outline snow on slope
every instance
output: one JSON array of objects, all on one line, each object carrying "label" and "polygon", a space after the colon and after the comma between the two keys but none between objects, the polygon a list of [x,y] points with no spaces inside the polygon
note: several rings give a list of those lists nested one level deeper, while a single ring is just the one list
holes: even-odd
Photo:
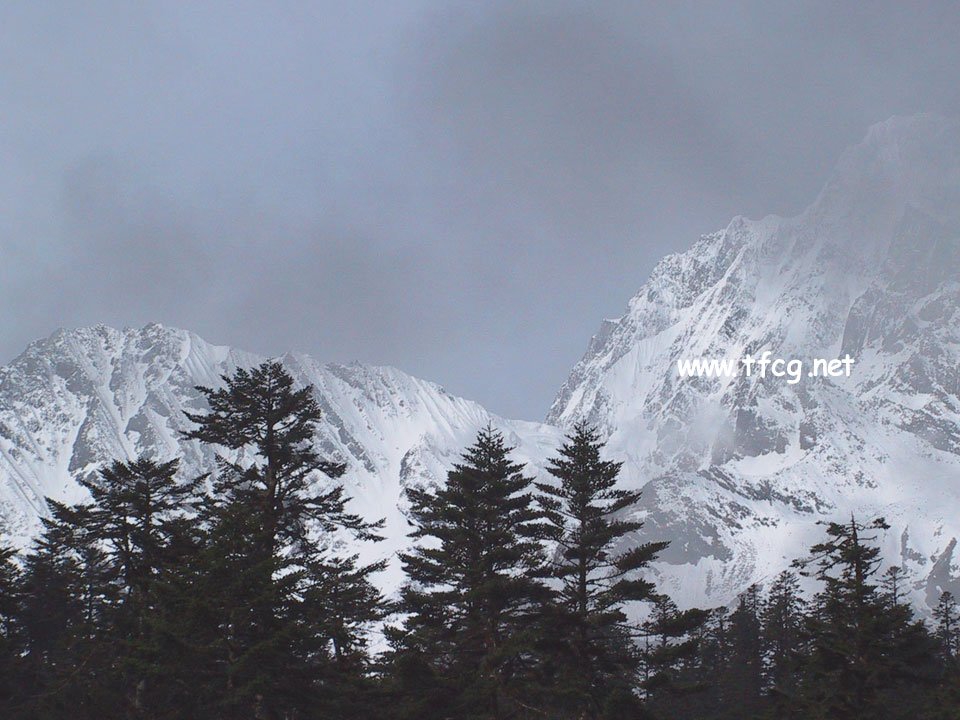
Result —
[{"label": "snow on slope", "polygon": [[[314,385],[325,416],[316,437],[320,451],[349,463],[346,486],[366,518],[386,517],[388,542],[361,550],[365,559],[392,555],[406,543],[402,490],[407,483],[439,483],[478,428],[492,421],[518,449],[514,457],[540,469],[560,441],[561,430],[585,418],[609,438],[609,457],[626,461],[623,483],[645,491],[635,514],[647,522],[641,537],[672,542],[656,569],[666,589],[683,605],[726,603],[751,583],[771,579],[818,537],[817,519],[884,514],[893,526],[883,539],[886,560],[911,572],[915,602],[933,604],[940,589],[960,590],[954,551],[960,525],[960,125],[931,115],[892,119],[872,128],[862,143],[846,151],[817,200],[796,218],[734,219],[725,230],[703,237],[687,252],[665,257],[618,320],[605,321],[564,385],[543,425],[490,416],[482,407],[391,368],[321,364],[306,355],[288,354],[281,359],[299,382]],[[34,344],[0,373],[0,530],[22,542],[34,534],[45,496],[74,501],[83,495],[75,480],[114,458],[183,455],[186,473],[211,466],[204,449],[177,437],[186,424],[181,411],[202,407],[194,384],[216,385],[219,375],[262,358],[205,342],[189,332],[151,325],[137,331],[94,328],[58,333]],[[857,359],[851,378],[805,378],[796,385],[756,378],[679,379],[676,358],[737,357],[767,349],[784,358],[838,357],[848,352]],[[401,580],[395,563],[383,581],[389,591]]]},{"label": "snow on slope", "polygon": [[[940,588],[956,588],[953,549],[960,532],[960,170],[960,125],[937,116],[896,117],[871,129],[863,143],[847,150],[817,200],[797,218],[734,219],[725,230],[701,238],[689,251],[664,258],[620,319],[604,323],[557,397],[546,421],[565,427],[583,418],[599,425],[610,440],[611,454],[627,458],[627,484],[646,487],[638,514],[647,520],[646,534],[674,541],[660,568],[664,581],[690,603],[725,602],[750,583],[769,579],[818,536],[815,520],[847,514],[884,515],[893,526],[885,539],[887,560],[912,572],[916,602],[933,601]],[[677,358],[736,358],[766,350],[787,359],[835,358],[848,352],[857,359],[851,378],[806,378],[794,386],[772,378],[679,379]]]},{"label": "snow on slope", "polygon": [[[105,326],[60,332],[33,344],[0,373],[0,531],[22,544],[34,534],[47,496],[62,501],[82,500],[85,491],[75,482],[115,458],[128,459],[143,453],[161,459],[183,456],[183,474],[197,474],[212,466],[212,451],[178,436],[190,425],[182,413],[205,407],[196,385],[218,386],[222,374],[260,363],[264,358],[225,347],[211,345],[192,333],[152,324],[140,329],[119,331]],[[303,354],[287,354],[280,359],[300,385],[313,385],[323,413],[315,441],[321,454],[348,463],[344,483],[354,500],[351,507],[369,519],[386,518],[388,542],[358,549],[366,559],[393,556],[406,542],[407,524],[404,518],[402,490],[409,483],[439,483],[481,426],[492,423],[517,447],[514,458],[539,464],[556,447],[557,431],[535,423],[507,420],[491,415],[478,404],[451,395],[438,386],[387,367],[323,364]],[[392,589],[400,580],[394,565],[382,581]]]}]

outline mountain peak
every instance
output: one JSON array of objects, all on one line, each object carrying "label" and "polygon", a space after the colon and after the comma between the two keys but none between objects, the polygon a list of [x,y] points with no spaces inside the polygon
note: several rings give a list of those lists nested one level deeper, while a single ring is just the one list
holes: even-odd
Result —
[{"label": "mountain peak", "polygon": [[[960,472],[960,332],[956,331],[960,304],[960,123],[933,115],[894,117],[871,128],[862,142],[846,150],[816,201],[796,218],[733,219],[724,230],[701,237],[688,251],[663,258],[617,322],[605,322],[559,393],[546,420],[567,427],[584,420],[597,425],[608,439],[610,452],[626,460],[627,483],[645,487],[640,510],[652,539],[659,533],[673,541],[668,563],[697,564],[719,596],[733,593],[782,564],[786,546],[802,548],[815,519],[843,511],[886,516],[910,545],[891,543],[890,562],[909,569],[919,588],[931,589],[933,568],[926,559],[946,552],[960,527],[951,517],[960,506],[960,490],[949,480]],[[830,379],[802,376],[793,384],[770,377],[678,377],[678,359],[736,359],[765,351],[786,360],[832,359],[849,352],[856,361],[851,376]]]},{"label": "mountain peak", "polygon": [[933,114],[920,114],[909,116],[896,116],[870,127],[864,139],[844,152],[811,211],[822,212],[850,221],[864,215],[898,217],[906,206],[911,206],[948,225],[960,225],[960,121]]},{"label": "mountain peak", "polygon": [[[391,368],[321,363],[297,352],[279,357],[300,385],[312,385],[323,414],[315,439],[318,452],[349,464],[345,480],[359,512],[370,519],[387,517],[388,556],[402,548],[406,535],[403,488],[415,483],[439,483],[479,428],[492,421],[518,448],[513,457],[541,473],[561,440],[560,429],[585,419],[608,440],[607,456],[623,462],[622,485],[644,490],[640,503],[627,512],[646,525],[636,539],[671,541],[656,569],[665,589],[687,605],[726,602],[749,585],[770,578],[816,538],[816,520],[843,514],[886,517],[893,528],[884,540],[886,560],[907,570],[915,602],[923,602],[941,588],[960,594],[960,582],[948,575],[960,532],[960,319],[960,124],[937,116],[894,117],[871,128],[862,142],[846,150],[817,200],[796,218],[733,219],[726,228],[698,239],[688,251],[664,257],[618,321],[605,321],[559,393],[545,425],[496,418],[478,405]],[[183,440],[184,412],[204,408],[196,385],[216,386],[222,376],[264,358],[206,342],[188,331],[152,324],[123,332],[102,326],[55,333],[0,371],[0,523],[11,536],[30,537],[47,496],[69,501],[78,495],[78,482],[111,459],[145,454],[183,457],[185,471],[198,473],[214,464],[210,450]],[[765,350],[782,359],[855,357],[850,377],[800,377],[794,385],[771,377],[678,377],[677,359],[754,357]]]},{"label": "mountain peak", "polygon": [[[184,413],[202,410],[206,405],[196,386],[216,387],[239,367],[252,367],[266,358],[224,346],[213,345],[190,331],[151,323],[143,327],[120,330],[104,325],[61,330],[31,344],[15,361],[0,369],[0,537],[19,544],[29,542],[46,510],[46,497],[71,503],[86,498],[78,479],[90,477],[107,463],[143,455],[161,459],[181,457],[184,476],[198,475],[216,466],[213,450],[182,437],[189,424]],[[439,482],[480,428],[491,422],[518,442],[517,459],[541,461],[557,445],[558,435],[552,428],[496,417],[476,403],[447,393],[441,387],[391,368],[359,364],[324,364],[305,354],[289,352],[276,357],[301,386],[311,386],[322,413],[313,442],[324,457],[347,463],[344,481],[353,500],[352,509],[370,519],[386,518],[390,541],[375,552],[393,558],[410,532],[402,512],[405,485]]]},{"label": "mountain peak", "polygon": [[917,140],[936,143],[951,126],[957,122],[937,113],[917,113],[909,115],[895,115],[883,121],[874,124],[869,127],[861,144],[887,147],[899,144],[904,141]]}]

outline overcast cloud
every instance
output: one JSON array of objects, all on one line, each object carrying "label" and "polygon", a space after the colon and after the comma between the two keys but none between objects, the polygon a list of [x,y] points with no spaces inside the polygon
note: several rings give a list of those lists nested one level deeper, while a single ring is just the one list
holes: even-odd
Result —
[{"label": "overcast cloud", "polygon": [[0,338],[0,361],[10,360],[30,341],[57,329],[101,322],[122,327],[157,321],[194,330],[209,340],[272,355],[294,348],[327,360],[392,364],[510,416],[539,419],[603,317],[617,316],[663,254],[687,248],[700,234],[724,227],[732,215],[794,214],[812,200],[840,152],[876,121],[918,111],[960,115],[960,13],[954,3],[838,3],[432,2],[248,3],[9,2],[0,7],[0,299],[6,320]]}]

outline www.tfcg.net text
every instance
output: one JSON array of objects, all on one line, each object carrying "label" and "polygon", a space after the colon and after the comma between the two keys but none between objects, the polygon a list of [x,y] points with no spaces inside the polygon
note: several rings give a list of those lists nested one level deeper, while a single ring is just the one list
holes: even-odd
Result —
[{"label": "www.tfcg.net text", "polygon": [[[765,351],[756,357],[749,354],[739,358],[681,358],[677,360],[677,368],[681,378],[694,377],[734,377],[741,373],[748,377],[752,376],[765,377],[770,376],[783,379],[789,384],[797,384],[804,375],[804,361],[799,359],[774,358],[771,351]],[[825,359],[817,358],[812,360],[810,369],[806,373],[807,377],[849,377],[855,360],[848,353],[842,358]]]}]

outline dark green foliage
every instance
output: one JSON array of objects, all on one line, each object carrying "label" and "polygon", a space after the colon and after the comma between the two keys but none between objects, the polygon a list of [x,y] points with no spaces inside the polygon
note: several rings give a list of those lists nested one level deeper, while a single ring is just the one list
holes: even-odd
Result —
[{"label": "dark green foliage", "polygon": [[881,518],[865,524],[851,518],[849,523],[827,523],[827,540],[812,547],[810,558],[797,563],[811,573],[824,585],[806,622],[810,643],[809,654],[802,671],[798,698],[808,717],[864,719],[911,717],[920,709],[920,698],[934,686],[933,648],[928,634],[921,623],[914,621],[910,610],[880,593],[874,579],[879,567],[879,550],[872,544],[878,533],[888,527]]},{"label": "dark green foliage", "polygon": [[198,426],[189,437],[216,445],[222,454],[208,494],[204,478],[176,479],[177,462],[158,463],[145,459],[115,463],[84,483],[92,502],[71,507],[50,503],[51,515],[34,550],[26,557],[22,574],[0,556],[0,661],[9,672],[1,682],[18,683],[8,700],[0,695],[5,717],[34,718],[361,718],[374,716],[376,706],[365,631],[390,610],[370,579],[384,564],[363,565],[325,549],[337,545],[332,533],[346,532],[362,539],[374,539],[377,525],[346,511],[342,487],[329,481],[343,473],[343,466],[320,459],[313,450],[313,430],[320,413],[309,389],[294,390],[292,378],[275,362],[225,378],[225,390],[202,389],[211,411],[189,415]]},{"label": "dark green foliage", "polygon": [[893,605],[898,605],[902,603],[905,589],[906,579],[906,574],[902,568],[898,566],[890,566],[884,573],[881,579],[880,584],[885,600]]},{"label": "dark green foliage", "polygon": [[935,691],[931,695],[926,707],[928,713],[924,716],[932,720],[955,720],[960,714],[960,609],[952,593],[946,591],[941,593],[938,603],[933,613],[934,630],[933,634],[942,666],[942,675]]},{"label": "dark green foliage", "polygon": [[386,562],[364,565],[358,564],[356,556],[343,557],[329,556],[318,552],[306,567],[300,589],[301,602],[297,611],[298,623],[299,653],[310,661],[308,672],[317,674],[308,680],[322,687],[322,701],[318,704],[328,716],[345,720],[351,718],[366,719],[383,710],[371,676],[371,663],[366,632],[370,627],[386,618],[392,608],[372,582],[371,576],[385,568]]},{"label": "dark green foliage", "polygon": [[162,717],[172,692],[170,664],[163,657],[158,623],[163,614],[163,586],[180,561],[172,540],[179,534],[196,495],[198,480],[180,483],[175,480],[177,462],[159,463],[141,459],[128,463],[117,462],[82,484],[90,491],[92,502],[71,508],[51,502],[51,517],[44,521],[44,533],[27,559],[22,588],[20,621],[26,640],[21,663],[29,693],[19,711],[26,717],[48,714],[55,717],[69,709],[70,717],[140,717],[149,709],[153,717]]},{"label": "dark green foliage", "polygon": [[773,582],[767,594],[761,613],[764,659],[765,686],[770,696],[773,709],[781,716],[797,706],[797,684],[798,674],[805,648],[803,635],[805,606],[800,594],[798,577],[793,573],[785,570]]},{"label": "dark green foliage", "polygon": [[[321,458],[314,449],[314,432],[321,413],[310,387],[295,389],[293,379],[279,362],[268,362],[250,371],[242,369],[224,379],[224,389],[198,388],[208,400],[209,412],[187,415],[198,426],[186,436],[234,452],[230,457],[220,454],[212,492],[201,511],[208,528],[207,546],[199,557],[209,592],[196,611],[216,629],[204,649],[212,664],[215,684],[221,685],[213,711],[227,717],[246,714],[270,720],[295,714],[322,711],[332,717],[342,710],[342,702],[330,697],[330,676],[341,680],[362,628],[378,616],[368,606],[380,600],[368,577],[380,567],[357,568],[355,560],[339,561],[323,557],[316,548],[324,533],[348,532],[358,539],[377,540],[376,530],[382,523],[369,523],[346,510],[347,498],[341,485],[329,482],[343,475],[345,466]],[[325,605],[339,613],[339,618],[317,617]],[[363,667],[354,662],[353,675],[362,674]]]},{"label": "dark green foliage", "polygon": [[322,414],[309,386],[294,390],[294,380],[279,362],[267,362],[250,371],[241,368],[232,376],[224,376],[224,389],[198,388],[209,404],[210,412],[186,414],[199,427],[185,434],[188,438],[240,452],[234,461],[219,455],[213,496],[217,501],[215,508],[242,508],[256,513],[255,527],[247,528],[252,534],[249,540],[264,557],[282,548],[309,554],[312,545],[311,532],[318,530],[332,532],[347,529],[360,539],[379,540],[374,531],[382,522],[370,523],[344,509],[347,498],[341,485],[318,483],[317,474],[333,479],[341,477],[346,466],[321,458],[313,448],[314,430]]},{"label": "dark green foliage", "polygon": [[23,658],[24,696],[15,706],[13,717],[69,717],[81,719],[118,716],[123,710],[118,677],[114,663],[118,648],[112,631],[112,610],[117,604],[117,587],[112,581],[114,574],[106,554],[95,544],[89,531],[91,524],[90,508],[83,506],[73,508],[51,502],[51,516],[43,520],[43,533],[26,559],[21,593],[22,607],[20,620],[26,639]]},{"label": "dark green foliage", "polygon": [[[418,684],[406,689],[443,699],[449,717],[505,718],[515,716],[529,699],[528,688],[536,664],[535,649],[536,631],[543,606],[550,594],[542,581],[544,558],[540,541],[544,535],[541,512],[534,507],[531,479],[522,475],[523,466],[509,460],[509,450],[501,434],[487,427],[448,476],[446,485],[435,490],[408,488],[415,539],[423,541],[411,553],[400,555],[409,580],[401,592],[400,611],[409,615],[402,629],[392,632],[397,664]],[[410,713],[423,710],[418,697],[404,696],[401,701]]]},{"label": "dark green foliage", "polygon": [[729,618],[727,645],[729,649],[726,666],[716,678],[723,691],[718,699],[728,710],[720,716],[733,717],[753,716],[759,713],[764,703],[764,651],[759,588],[755,584],[739,597],[737,606]]},{"label": "dark green foliage", "polygon": [[0,716],[8,717],[13,713],[15,697],[25,681],[21,674],[21,666],[20,659],[25,649],[26,637],[20,622],[23,608],[21,573],[14,561],[15,552],[12,548],[0,547]]},{"label": "dark green foliage", "polygon": [[115,462],[93,479],[81,482],[90,492],[93,504],[84,507],[87,517],[84,529],[90,541],[105,553],[107,571],[117,601],[110,609],[110,633],[116,645],[115,670],[126,701],[135,713],[162,706],[171,691],[169,673],[158,646],[162,640],[157,623],[162,597],[162,587],[180,560],[174,542],[186,521],[186,514],[195,510],[201,478],[185,481],[177,480],[178,460],[161,463],[142,458],[128,463]]},{"label": "dark green foliage", "polygon": [[701,694],[706,690],[701,669],[701,651],[703,647],[704,632],[711,615],[708,611],[696,609],[680,610],[667,596],[659,595],[656,600],[651,616],[643,625],[642,629],[646,637],[642,643],[642,658],[643,680],[641,687],[646,695],[649,708],[659,715],[671,712],[689,712],[703,704]]},{"label": "dark green foliage", "polygon": [[960,608],[951,592],[947,591],[941,594],[933,615],[935,623],[934,635],[939,645],[941,654],[945,662],[957,661],[960,650]]},{"label": "dark green foliage", "polygon": [[[664,544],[636,544],[638,525],[629,514],[639,494],[615,488],[620,464],[601,459],[602,444],[589,428],[578,426],[548,468],[554,481],[534,486],[497,431],[485,429],[438,489],[409,489],[415,549],[401,556],[408,578],[397,603],[384,599],[373,581],[385,563],[364,564],[334,551],[343,535],[373,540],[378,526],[347,511],[340,465],[317,457],[313,433],[320,412],[309,389],[298,389],[281,366],[269,363],[224,379],[224,390],[203,389],[211,412],[193,414],[195,439],[215,445],[222,455],[209,478],[180,479],[176,462],[118,461],[84,483],[91,501],[71,507],[51,502],[41,536],[22,558],[0,549],[0,717],[15,720],[414,720],[569,720],[857,720],[955,720],[960,714],[960,611],[950,592],[941,593],[929,631],[910,609],[915,587],[900,568],[881,569],[877,545],[884,521],[826,524],[826,536],[799,565],[819,590],[809,603],[803,599],[797,575],[782,572],[766,589],[751,586],[731,608],[681,610],[640,574]],[[391,650],[375,657],[368,632],[399,611],[399,626],[386,629]],[[628,621],[627,604],[650,599],[652,607],[639,627]]]},{"label": "dark green foliage", "polygon": [[577,718],[596,718],[607,705],[607,695],[635,686],[639,657],[623,608],[628,603],[652,600],[654,585],[637,576],[668,543],[646,543],[618,552],[616,547],[626,535],[639,531],[643,524],[621,516],[639,500],[640,493],[615,488],[621,464],[601,459],[603,444],[594,430],[583,424],[577,426],[546,469],[556,480],[555,484],[537,483],[548,523],[548,537],[557,545],[548,565],[550,575],[561,582],[552,617],[551,636],[555,639],[553,654],[556,665],[556,708]]}]

